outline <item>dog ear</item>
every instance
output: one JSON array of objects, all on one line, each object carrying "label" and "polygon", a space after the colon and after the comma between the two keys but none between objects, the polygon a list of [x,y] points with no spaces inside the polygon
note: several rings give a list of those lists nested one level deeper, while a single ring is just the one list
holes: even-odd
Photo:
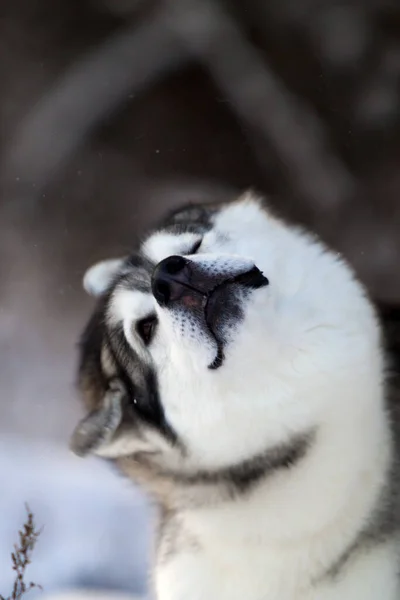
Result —
[{"label": "dog ear", "polygon": [[83,278],[83,286],[86,292],[91,296],[98,297],[104,294],[114,279],[121,269],[125,261],[122,257],[117,259],[111,259],[98,262],[87,270]]},{"label": "dog ear", "polygon": [[91,412],[78,423],[71,437],[70,444],[70,448],[77,456],[85,456],[89,454],[95,454],[103,448],[109,445],[122,420],[122,402],[125,392],[121,386],[117,382],[114,386],[106,392],[102,405]]}]

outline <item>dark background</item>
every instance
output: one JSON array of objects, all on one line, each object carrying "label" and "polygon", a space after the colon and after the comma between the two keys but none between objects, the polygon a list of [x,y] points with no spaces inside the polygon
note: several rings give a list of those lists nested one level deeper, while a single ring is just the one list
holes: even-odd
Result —
[{"label": "dark background", "polygon": [[[82,274],[93,261],[129,251],[149,224],[168,208],[187,201],[226,199],[250,186],[269,196],[271,204],[290,217],[313,228],[349,260],[376,299],[400,304],[400,3],[396,0],[225,0],[2,0],[0,7],[0,392],[0,482],[8,482],[0,512],[0,561],[8,561],[8,545],[23,514],[23,501],[34,497],[39,518],[54,523],[43,542],[38,575],[49,589],[79,585],[141,589],[144,566],[136,567],[134,584],[129,585],[133,556],[123,552],[124,584],[122,574],[104,578],[104,568],[113,559],[98,556],[98,536],[111,540],[123,521],[114,509],[120,495],[109,499],[107,520],[96,512],[99,481],[109,476],[97,464],[83,473],[82,463],[69,457],[65,446],[80,409],[74,393],[75,342],[93,303],[81,291]],[[66,544],[61,562],[70,565],[61,575],[49,578],[54,545],[60,543],[61,531],[54,514],[63,514],[80,545],[80,537],[94,538],[89,567],[77,568],[72,558],[76,550]],[[76,525],[86,505],[96,517],[95,534]],[[132,553],[145,542],[131,523]],[[81,501],[79,479],[89,481],[87,503]],[[65,473],[63,494],[52,471]]]}]

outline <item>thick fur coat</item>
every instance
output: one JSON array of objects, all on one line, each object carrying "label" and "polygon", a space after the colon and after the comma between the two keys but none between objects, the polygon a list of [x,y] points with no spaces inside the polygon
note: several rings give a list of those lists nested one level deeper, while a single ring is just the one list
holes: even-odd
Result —
[{"label": "thick fur coat", "polygon": [[[79,384],[87,413],[73,434],[72,447],[79,455],[94,453],[109,460],[156,499],[161,512],[154,564],[154,588],[158,600],[392,600],[400,599],[400,511],[397,457],[395,392],[394,329],[386,336],[376,309],[345,260],[312,235],[277,218],[257,196],[247,194],[228,204],[186,207],[175,212],[145,238],[138,252],[127,258],[109,260],[94,266],[85,274],[84,287],[99,300],[81,340]],[[391,313],[384,322],[397,321]]]}]

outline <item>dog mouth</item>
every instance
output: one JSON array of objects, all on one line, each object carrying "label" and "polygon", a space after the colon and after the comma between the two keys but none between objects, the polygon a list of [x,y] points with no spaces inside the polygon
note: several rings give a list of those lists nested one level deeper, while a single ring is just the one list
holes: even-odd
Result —
[{"label": "dog mouth", "polygon": [[225,358],[225,343],[224,336],[222,332],[227,320],[227,312],[229,311],[230,319],[237,321],[241,319],[243,315],[242,307],[235,292],[238,288],[243,292],[255,290],[267,286],[269,281],[255,265],[253,268],[246,272],[227,279],[215,286],[207,295],[204,309],[205,321],[210,334],[213,338],[217,347],[217,352],[213,362],[207,367],[213,371],[219,368],[223,365]]}]

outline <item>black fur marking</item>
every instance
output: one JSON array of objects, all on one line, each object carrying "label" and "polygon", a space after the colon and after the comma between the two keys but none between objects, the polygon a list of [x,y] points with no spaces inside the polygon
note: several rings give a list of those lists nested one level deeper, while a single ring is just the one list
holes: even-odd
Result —
[{"label": "black fur marking", "polygon": [[207,295],[207,301],[205,307],[205,318],[208,329],[217,346],[217,353],[213,361],[208,367],[211,371],[219,368],[224,364],[225,356],[224,349],[225,345],[223,337],[218,330],[218,326],[214,319],[210,318],[210,308],[213,303],[215,308],[215,297],[222,293],[225,297],[229,287],[228,298],[225,298],[224,305],[224,317],[231,309],[231,319],[234,313],[234,320],[239,322],[243,317],[242,311],[233,300],[234,294],[234,286],[241,286],[248,289],[257,289],[268,285],[269,281],[256,266],[247,272],[225,280],[215,286]]},{"label": "black fur marking", "polygon": [[121,326],[108,331],[105,321],[105,315],[112,291],[111,289],[106,295],[98,300],[96,308],[82,334],[79,345],[78,377],[80,381],[86,380],[85,387],[90,389],[96,399],[91,401],[90,411],[97,408],[101,403],[110,383],[109,378],[103,371],[101,356],[102,349],[106,347],[112,358],[115,366],[115,376],[121,380],[127,393],[127,401],[124,407],[124,420],[132,423],[136,420],[142,421],[157,430],[173,444],[178,444],[177,435],[166,421],[160,400],[156,375],[148,365],[144,365],[127,341]]},{"label": "black fur marking", "polygon": [[222,343],[218,341],[214,334],[211,332],[214,338],[217,345],[217,352],[216,356],[213,361],[208,367],[211,370],[215,370],[219,368],[223,365],[225,358],[223,347]]},{"label": "black fur marking", "polygon": [[176,444],[177,440],[176,434],[166,420],[159,394],[157,379],[153,370],[142,362],[126,340],[122,327],[120,326],[107,333],[107,340],[117,366],[118,372],[117,376],[122,382],[127,393],[127,401],[124,412],[125,417],[141,420],[164,435],[171,443]]},{"label": "black fur marking", "polygon": [[229,496],[233,499],[249,492],[262,480],[280,470],[293,468],[300,460],[304,458],[315,437],[315,431],[295,436],[286,443],[269,449],[253,457],[231,466],[213,471],[201,470],[193,474],[173,473],[168,474],[178,486],[223,486],[229,490]]}]

